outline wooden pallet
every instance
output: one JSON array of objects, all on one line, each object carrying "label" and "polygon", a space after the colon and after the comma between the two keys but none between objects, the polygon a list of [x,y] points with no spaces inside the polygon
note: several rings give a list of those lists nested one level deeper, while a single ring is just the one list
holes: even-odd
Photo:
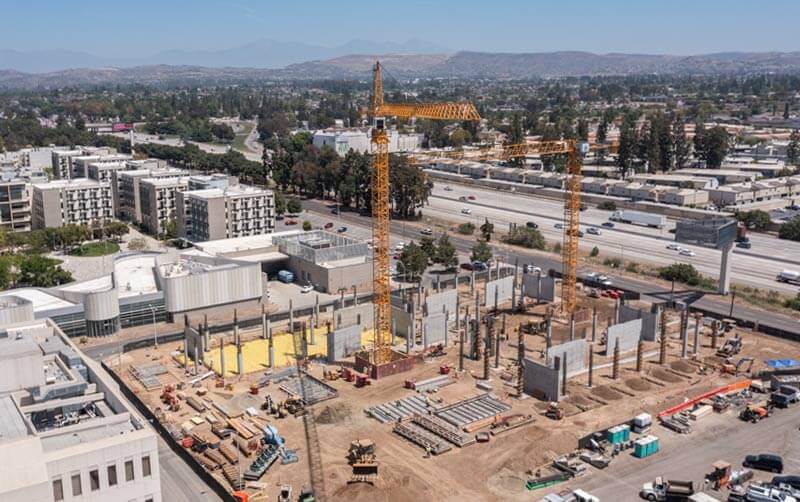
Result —
[{"label": "wooden pallet", "polygon": [[221,444],[219,448],[219,452],[232,464],[236,464],[238,461],[238,456],[235,450],[225,444]]}]

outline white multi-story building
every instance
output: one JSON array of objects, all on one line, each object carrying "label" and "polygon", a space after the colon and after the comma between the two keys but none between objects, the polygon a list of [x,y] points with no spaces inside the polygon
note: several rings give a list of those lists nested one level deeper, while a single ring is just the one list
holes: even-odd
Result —
[{"label": "white multi-story building", "polygon": [[[108,156],[113,155],[113,149],[105,147],[79,147],[69,150],[54,149],[51,154],[51,165],[53,173],[53,177],[57,179],[67,179],[85,177],[85,172],[81,175],[77,175],[75,159],[79,157],[91,157],[87,159],[82,159],[82,168],[85,171],[85,164],[92,161],[99,160],[101,156]],[[130,158],[130,156],[125,156],[125,158]]]},{"label": "white multi-story building", "polygon": [[[0,500],[35,502],[101,502],[112,501],[135,502],[161,502],[161,494],[157,437],[146,421],[125,399],[118,386],[98,363],[84,357],[50,319],[28,320],[0,326],[0,458],[4,459],[0,475]],[[0,305],[2,318],[17,317],[5,311],[20,309],[20,303]]]},{"label": "white multi-story building", "polygon": [[[334,149],[338,155],[345,156],[349,150],[364,153],[370,151],[371,145],[371,129],[327,129],[315,132],[312,140],[315,147],[320,148],[328,146]],[[412,151],[420,148],[422,144],[423,134],[402,134],[392,128],[388,132],[390,153]]]},{"label": "white multi-story building", "polygon": [[56,180],[46,183],[36,183],[32,185],[32,229],[55,228],[70,224],[88,225],[96,221],[104,221],[113,218],[112,197],[110,183],[81,178],[68,180]]},{"label": "white multi-story building", "polygon": [[169,222],[176,222],[176,194],[185,191],[188,186],[188,177],[162,177],[158,178],[145,178],[139,181],[139,196],[141,207],[141,223],[145,230],[152,235],[158,236],[166,232]]},{"label": "white multi-story building", "polygon": [[242,185],[235,185],[224,189],[216,188],[188,191],[176,194],[176,210],[178,235],[192,241],[204,241],[273,233],[275,228],[275,200],[273,191]]}]

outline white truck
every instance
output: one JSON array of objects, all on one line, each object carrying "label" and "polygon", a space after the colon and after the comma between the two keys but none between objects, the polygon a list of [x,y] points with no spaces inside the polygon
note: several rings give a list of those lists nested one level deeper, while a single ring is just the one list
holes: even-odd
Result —
[{"label": "white truck", "polygon": [[614,221],[651,227],[656,228],[663,228],[667,223],[667,218],[662,215],[641,212],[628,210],[619,210],[612,213],[608,220]]},{"label": "white truck", "polygon": [[776,279],[780,282],[793,283],[800,283],[800,272],[792,270],[782,270],[778,275]]},{"label": "white truck", "polygon": [[585,491],[580,489],[577,489],[573,491],[566,491],[558,493],[551,493],[542,498],[540,502],[600,502],[599,498],[592,495]]},{"label": "white truck", "polygon": [[668,480],[661,477],[657,477],[654,482],[644,484],[640,493],[641,497],[652,502],[658,501],[677,500],[686,500],[694,494],[694,486],[692,481]]}]

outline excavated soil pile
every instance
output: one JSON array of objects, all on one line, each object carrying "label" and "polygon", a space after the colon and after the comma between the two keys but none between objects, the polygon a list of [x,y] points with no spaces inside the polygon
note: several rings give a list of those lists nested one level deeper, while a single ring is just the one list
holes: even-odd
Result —
[{"label": "excavated soil pile", "polygon": [[657,379],[665,382],[674,383],[682,382],[683,380],[682,378],[661,368],[654,368],[650,373],[653,377]]},{"label": "excavated soil pile", "polygon": [[651,389],[652,385],[648,382],[641,378],[636,377],[625,380],[625,385],[629,388],[635,391],[646,391]]},{"label": "excavated soil pile", "polygon": [[670,363],[670,367],[674,370],[684,373],[690,374],[695,372],[696,368],[691,364],[685,361],[681,360],[677,360]]},{"label": "excavated soil pile", "polygon": [[316,422],[323,424],[335,424],[345,422],[351,418],[351,411],[349,407],[346,403],[337,403],[323,408],[316,417]]},{"label": "excavated soil pile", "polygon": [[600,386],[591,391],[594,396],[603,400],[609,401],[622,399],[624,396],[620,393],[609,387],[605,386]]}]

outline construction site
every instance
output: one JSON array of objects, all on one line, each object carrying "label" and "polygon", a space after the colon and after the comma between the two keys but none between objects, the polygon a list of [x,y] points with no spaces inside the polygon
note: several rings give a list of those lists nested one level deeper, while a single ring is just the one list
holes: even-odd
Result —
[{"label": "construction site", "polygon": [[[662,304],[593,295],[591,288],[578,289],[578,312],[567,321],[556,316],[560,281],[500,268],[499,278],[435,292],[408,292],[404,297],[393,297],[395,314],[392,371],[369,375],[358,359],[372,349],[373,331],[359,323],[352,310],[373,308],[368,304],[301,319],[272,324],[265,314],[262,326],[211,335],[208,326],[186,327],[184,341],[132,351],[106,362],[158,420],[172,438],[230,492],[245,491],[256,501],[260,493],[272,500],[281,487],[314,489],[317,499],[412,500],[422,495],[459,496],[475,500],[527,500],[539,481],[551,475],[564,481],[563,472],[552,468],[553,461],[587,444],[582,438],[627,423],[644,413],[663,424],[650,434],[684,434],[697,422],[669,409],[720,388],[732,392],[750,387],[750,374],[769,368],[765,361],[790,351],[790,344]],[[347,458],[351,441],[369,440],[372,460],[363,464]],[[593,451],[585,463],[601,465],[613,457]]]}]

